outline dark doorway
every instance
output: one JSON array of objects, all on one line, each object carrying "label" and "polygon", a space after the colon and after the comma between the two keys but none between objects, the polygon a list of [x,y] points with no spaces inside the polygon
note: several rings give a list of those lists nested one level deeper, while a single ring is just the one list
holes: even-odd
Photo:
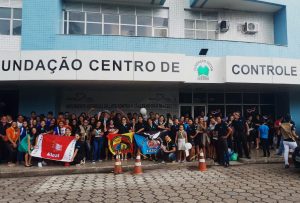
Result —
[{"label": "dark doorway", "polygon": [[17,116],[19,107],[19,100],[18,91],[7,90],[3,91],[0,90],[0,116],[5,115],[11,115],[15,118]]}]

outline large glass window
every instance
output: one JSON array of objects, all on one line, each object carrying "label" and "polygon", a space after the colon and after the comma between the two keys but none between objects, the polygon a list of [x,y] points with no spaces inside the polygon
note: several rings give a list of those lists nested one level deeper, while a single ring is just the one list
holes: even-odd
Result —
[{"label": "large glass window", "polygon": [[263,104],[274,104],[275,99],[274,98],[274,94],[261,94],[260,97],[260,103]]},{"label": "large glass window", "polygon": [[242,113],[242,105],[226,105],[226,116],[232,115],[234,112],[238,112]]},{"label": "large glass window", "polygon": [[242,94],[240,93],[226,93],[225,96],[226,100],[226,104],[241,104],[242,102]]},{"label": "large glass window", "polygon": [[275,113],[275,109],[274,105],[261,105],[261,115],[266,116],[272,116],[274,119]]},{"label": "large glass window", "polygon": [[179,94],[179,102],[182,103],[192,103],[193,101],[193,96],[192,92],[183,92]]},{"label": "large glass window", "polygon": [[244,105],[243,108],[243,115],[246,117],[250,115],[255,115],[259,114],[259,109],[258,105]]},{"label": "large glass window", "polygon": [[214,115],[221,114],[223,116],[225,114],[224,105],[208,105],[208,113]]},{"label": "large glass window", "polygon": [[[191,15],[191,11],[186,11],[185,28],[185,38],[200,39],[217,39],[217,34],[216,34],[218,23],[218,13],[216,12],[208,12],[200,13],[196,15],[195,14]],[[194,10],[193,13],[195,13]]]},{"label": "large glass window", "polygon": [[22,21],[22,9],[16,8],[4,8],[0,7],[0,35],[21,35]]},{"label": "large glass window", "polygon": [[259,94],[257,93],[244,93],[243,96],[243,100],[244,104],[258,104],[259,102]]},{"label": "large glass window", "polygon": [[115,35],[136,36],[159,37],[168,37],[168,28],[169,24],[168,13],[168,9],[160,8],[142,8],[136,7],[120,6],[101,4],[97,4],[93,7],[94,4],[83,4],[75,10],[71,4],[65,4],[64,19],[64,34],[72,34],[105,35]]},{"label": "large glass window", "polygon": [[222,93],[209,93],[208,96],[208,103],[211,104],[209,103],[214,104],[224,104],[224,94]]},{"label": "large glass window", "polygon": [[195,92],[193,95],[193,103],[198,104],[206,104],[207,102],[207,94],[205,93],[199,93]]},{"label": "large glass window", "polygon": [[181,90],[179,94],[179,104],[183,106],[189,106],[187,105],[193,106],[195,112],[195,107],[203,105],[203,106],[207,106],[208,113],[220,111],[224,115],[228,116],[234,112],[237,111],[241,112],[243,116],[253,115],[257,114],[268,115],[274,116],[275,112],[275,95],[271,93],[235,93],[225,92],[219,93],[221,92],[209,93],[201,92],[201,90],[195,89],[192,93],[190,89],[185,90],[187,91]]}]

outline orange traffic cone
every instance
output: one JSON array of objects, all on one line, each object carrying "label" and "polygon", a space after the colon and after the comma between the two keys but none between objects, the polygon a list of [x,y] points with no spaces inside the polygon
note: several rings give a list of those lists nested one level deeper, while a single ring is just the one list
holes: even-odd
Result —
[{"label": "orange traffic cone", "polygon": [[142,174],[143,173],[142,168],[140,152],[138,151],[136,158],[134,170],[133,174],[137,174],[135,175]]},{"label": "orange traffic cone", "polygon": [[114,173],[115,175],[123,173],[122,172],[122,168],[120,159],[120,155],[118,153],[116,156],[115,162]]},{"label": "orange traffic cone", "polygon": [[204,156],[203,150],[201,148],[199,162],[198,167],[199,171],[201,171],[202,172],[207,170],[207,169]]}]

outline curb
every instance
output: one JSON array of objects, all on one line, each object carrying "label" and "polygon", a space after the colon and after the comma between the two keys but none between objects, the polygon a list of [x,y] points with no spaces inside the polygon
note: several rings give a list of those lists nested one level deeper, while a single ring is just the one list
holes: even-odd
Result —
[{"label": "curb", "polygon": [[244,164],[262,164],[271,163],[269,164],[278,163],[284,163],[284,161],[282,157],[271,157],[269,158],[265,157],[267,158],[254,159],[250,159],[240,158],[239,161],[240,162]]},{"label": "curb", "polygon": [[[74,166],[66,167],[46,167],[48,166],[41,168],[31,168],[27,170],[11,171],[1,171],[0,174],[0,178],[7,178],[30,177],[47,176],[62,175],[84,174],[97,173],[112,173],[114,169],[114,165],[109,166],[103,166],[99,167],[93,166],[82,166],[78,167]],[[184,164],[174,163],[169,163],[163,164],[159,163],[153,164],[146,164],[141,166],[145,170],[162,169],[166,168],[175,167],[179,169],[182,168],[191,167],[196,169],[198,165],[198,162],[185,162]],[[128,172],[133,171],[135,165],[134,164],[122,165],[122,166],[124,173]],[[207,160],[209,161],[206,161],[207,166],[214,166],[215,162],[211,160]]]},{"label": "curb", "polygon": [[[63,175],[85,174],[98,173],[112,173],[114,169],[114,165],[113,162],[111,166],[82,166],[78,167],[74,166],[66,167],[46,167],[40,168],[34,167],[16,171],[0,171],[0,178],[7,178],[30,177],[46,176]],[[169,167],[175,168],[175,167],[179,169],[188,167],[197,170],[198,162],[185,162],[184,164],[174,163],[164,163],[166,164],[158,163],[148,164],[142,165],[143,170],[151,170],[158,169],[171,168]],[[269,163],[267,164],[283,163],[283,157],[272,157],[270,158],[249,159],[241,158],[237,161],[232,163],[231,166],[236,166],[252,164],[264,164]],[[122,165],[124,173],[133,171],[135,165],[132,163],[128,164],[124,163]],[[220,166],[210,159],[206,161],[207,166]]]}]

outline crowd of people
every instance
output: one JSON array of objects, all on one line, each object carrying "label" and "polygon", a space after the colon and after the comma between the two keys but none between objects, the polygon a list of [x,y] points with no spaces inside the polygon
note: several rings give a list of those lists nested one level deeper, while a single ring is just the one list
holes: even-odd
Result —
[{"label": "crowd of people", "polygon": [[[151,111],[148,115],[135,113],[125,113],[121,111],[105,111],[92,116],[88,113],[82,113],[79,115],[61,112],[55,118],[53,112],[48,112],[48,115],[38,115],[33,111],[29,117],[19,115],[15,120],[9,115],[3,115],[1,118],[0,131],[0,162],[8,162],[8,166],[13,166],[24,163],[24,166],[28,167],[32,166],[32,159],[29,152],[36,146],[39,134],[48,133],[60,136],[73,136],[76,140],[75,151],[72,160],[74,164],[83,164],[87,161],[95,162],[105,160],[114,159],[114,156],[109,152],[107,136],[110,133],[122,134],[132,132],[139,134],[145,132],[164,131],[163,142],[161,146],[160,152],[152,156],[143,156],[149,160],[167,162],[167,161],[174,162],[196,161],[200,159],[200,151],[204,151],[205,157],[213,159],[226,167],[229,167],[230,152],[235,152],[239,158],[244,157],[250,159],[251,150],[263,149],[263,156],[267,157],[270,156],[270,149],[277,148],[277,155],[284,154],[285,162],[285,167],[289,168],[288,157],[289,149],[295,149],[297,146],[296,142],[295,125],[290,116],[280,117],[274,122],[271,117],[256,115],[252,113],[242,118],[240,112],[235,112],[224,119],[221,113],[216,112],[212,112],[207,115],[203,113],[198,117],[192,118],[188,115],[182,116],[178,118],[169,114],[165,116]],[[46,160],[36,159],[34,160],[40,168],[46,164]],[[122,155],[122,159],[134,158],[136,153]],[[187,143],[191,144],[188,157],[186,157]],[[273,140],[277,140],[275,144]],[[136,144],[134,151],[136,152]]]}]

